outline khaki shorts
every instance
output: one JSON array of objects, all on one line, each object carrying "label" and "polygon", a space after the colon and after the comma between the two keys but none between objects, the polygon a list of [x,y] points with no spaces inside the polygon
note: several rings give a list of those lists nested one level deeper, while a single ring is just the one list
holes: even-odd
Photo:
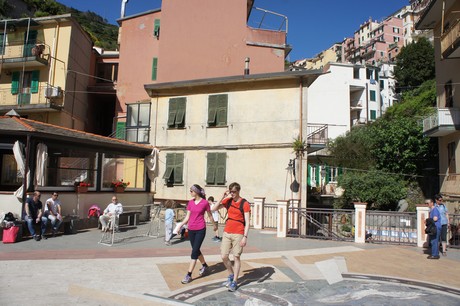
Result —
[{"label": "khaki shorts", "polygon": [[233,234],[225,232],[224,232],[222,237],[221,246],[221,255],[229,255],[231,251],[231,254],[232,252],[234,256],[239,256],[241,255],[243,251],[243,247],[240,246],[240,242],[243,238],[243,234]]}]

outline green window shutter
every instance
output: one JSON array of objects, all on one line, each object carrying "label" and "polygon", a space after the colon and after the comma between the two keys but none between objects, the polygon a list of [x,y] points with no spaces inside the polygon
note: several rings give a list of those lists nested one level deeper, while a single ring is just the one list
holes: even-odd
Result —
[{"label": "green window shutter", "polygon": [[153,35],[158,38],[159,38],[160,32],[160,19],[155,19],[154,24],[154,31]]},{"label": "green window shutter", "polygon": [[325,167],[326,173],[326,175],[325,182],[328,183],[331,181],[331,177],[330,172],[331,168],[328,166]]},{"label": "green window shutter", "polygon": [[370,101],[376,101],[376,92],[374,90],[370,90]]},{"label": "green window shutter", "polygon": [[116,132],[115,134],[117,139],[125,139],[126,127],[126,122],[117,122],[116,127]]},{"label": "green window shutter", "polygon": [[174,178],[174,183],[182,183],[183,171],[184,158],[184,154],[182,153],[176,153],[175,156]]},{"label": "green window shutter", "polygon": [[320,176],[320,166],[318,165],[316,165],[315,170],[316,170],[315,173],[316,187],[319,187],[321,185]]},{"label": "green window shutter", "polygon": [[371,120],[375,120],[376,118],[376,111],[375,110],[371,110],[370,112],[370,116]]},{"label": "green window shutter", "polygon": [[227,115],[228,99],[228,95],[224,94],[226,95],[219,95],[218,98],[218,109],[217,114],[216,125],[220,126],[224,126],[227,125]]},{"label": "green window shutter", "polygon": [[209,96],[209,100],[208,117],[208,124],[211,126],[216,124],[216,119],[218,103],[218,96]]},{"label": "green window shutter", "polygon": [[214,184],[215,182],[217,163],[217,153],[208,153],[207,156],[207,166],[206,183],[209,184]]},{"label": "green window shutter", "polygon": [[153,58],[152,69],[152,80],[156,80],[157,78],[157,74],[158,58],[156,57]]},{"label": "green window shutter", "polygon": [[312,168],[310,164],[307,164],[307,186],[311,186],[311,182]]},{"label": "green window shutter", "polygon": [[174,170],[175,154],[171,153],[170,153],[166,155],[166,170],[164,175],[163,176],[163,180],[164,178],[167,183],[170,182],[171,182]]},{"label": "green window shutter", "polygon": [[40,72],[39,70],[35,70],[33,71],[32,72],[31,89],[31,93],[38,93],[39,87],[39,78]]},{"label": "green window shutter", "polygon": [[11,94],[15,95],[18,94],[19,90],[19,83],[20,73],[19,71],[15,71],[13,72],[12,73],[12,79],[11,90]]},{"label": "green window shutter", "polygon": [[186,103],[186,99],[185,97],[183,98],[178,98],[177,105],[177,106],[176,125],[179,127],[183,127],[185,124],[185,119]]},{"label": "green window shutter", "polygon": [[169,106],[168,125],[170,127],[174,126],[176,118],[177,110],[178,106],[178,102],[176,98],[171,98],[169,101]]},{"label": "green window shutter", "polygon": [[219,185],[223,185],[225,184],[226,164],[226,153],[218,153],[217,156],[216,178],[216,182],[215,183]]}]

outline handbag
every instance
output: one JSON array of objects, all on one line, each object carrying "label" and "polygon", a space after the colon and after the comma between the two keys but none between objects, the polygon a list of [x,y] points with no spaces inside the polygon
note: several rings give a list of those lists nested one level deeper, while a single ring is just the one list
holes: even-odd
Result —
[{"label": "handbag", "polygon": [[9,243],[15,243],[17,239],[17,236],[19,231],[19,227],[17,226],[11,226],[13,227],[3,229],[3,242],[4,244]]}]

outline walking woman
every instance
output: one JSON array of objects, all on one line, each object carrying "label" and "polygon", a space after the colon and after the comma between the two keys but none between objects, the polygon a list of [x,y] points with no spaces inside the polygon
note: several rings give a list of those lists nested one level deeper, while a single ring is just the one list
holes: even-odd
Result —
[{"label": "walking woman", "polygon": [[[199,275],[201,276],[205,274],[208,266],[200,249],[206,234],[206,224],[204,214],[208,213],[209,220],[213,220],[208,201],[206,200],[206,196],[204,190],[199,185],[195,184],[190,189],[190,191],[192,198],[187,205],[187,213],[185,219],[180,223],[183,225],[188,224],[189,239],[192,247],[191,260],[187,274],[181,282],[184,284],[189,283],[192,279],[192,273],[195,267],[197,259],[202,265],[199,271]],[[214,222],[214,231],[217,230],[217,224]]]}]

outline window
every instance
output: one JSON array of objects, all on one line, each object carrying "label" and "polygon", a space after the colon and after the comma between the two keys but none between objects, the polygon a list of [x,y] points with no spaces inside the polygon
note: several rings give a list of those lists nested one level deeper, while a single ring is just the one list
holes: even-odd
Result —
[{"label": "window", "polygon": [[32,50],[34,46],[35,46],[37,42],[38,32],[37,30],[31,30],[27,32],[26,30],[24,33],[24,44],[23,55],[24,57],[28,57],[32,56]]},{"label": "window", "polygon": [[226,173],[226,153],[207,153],[207,164],[206,183],[209,185],[225,185],[226,181],[225,179]]},{"label": "window", "polygon": [[227,119],[228,97],[227,93],[220,95],[213,95],[209,96],[208,122],[208,126],[212,127],[225,126],[227,125]]},{"label": "window", "polygon": [[48,145],[48,153],[47,166],[45,172],[45,186],[56,187],[74,186],[74,183],[78,181],[86,181],[95,184],[97,161],[97,153],[77,149],[67,148],[62,148],[58,145]]},{"label": "window", "polygon": [[2,190],[14,190],[18,188],[22,185],[23,181],[23,176],[19,169],[13,154],[12,154],[10,149],[7,154],[6,150],[4,153],[0,152],[1,173],[0,182],[1,187],[2,185]]},{"label": "window", "polygon": [[102,190],[112,190],[112,182],[116,180],[122,180],[127,183],[129,183],[126,190],[145,190],[145,172],[144,159],[140,158],[124,156],[117,156],[106,154],[104,154],[102,164],[103,165],[102,172]]},{"label": "window", "polygon": [[332,167],[326,166],[326,182],[328,183],[333,182],[337,182],[338,178],[342,173],[342,168],[336,167]]},{"label": "window", "polygon": [[376,92],[374,90],[370,90],[370,101],[374,101],[375,103],[376,99]]},{"label": "window", "polygon": [[399,33],[399,28],[393,27],[393,33]]},{"label": "window", "polygon": [[11,94],[18,95],[17,100],[18,104],[30,104],[31,94],[34,93],[38,93],[39,85],[39,76],[40,74],[38,70],[33,71],[25,71],[22,73],[19,71],[15,71],[12,73]]},{"label": "window", "polygon": [[354,67],[353,70],[353,75],[354,79],[360,79],[360,75],[359,74],[360,68],[358,67]]},{"label": "window", "polygon": [[456,174],[456,164],[455,149],[456,145],[455,142],[451,142],[447,144],[448,162],[448,173],[451,174]]},{"label": "window", "polygon": [[444,87],[445,91],[445,106],[448,107],[453,107],[454,102],[453,99],[453,94],[452,81],[447,81]]},{"label": "window", "polygon": [[154,24],[154,30],[153,34],[158,40],[160,33],[160,19],[155,19]]},{"label": "window", "polygon": [[376,116],[377,118],[376,114],[376,110],[371,110],[370,113],[370,119],[372,120],[376,120]]},{"label": "window", "polygon": [[380,80],[380,88],[383,89],[386,87],[383,85],[385,85],[383,80]]},{"label": "window", "polygon": [[166,169],[165,173],[163,177],[167,186],[172,186],[177,184],[181,184],[183,181],[183,173],[184,157],[184,153],[168,153],[166,157]]},{"label": "window", "polygon": [[396,36],[392,39],[394,39],[394,42],[399,42],[399,37]]},{"label": "window", "polygon": [[169,128],[184,128],[185,124],[186,102],[186,98],[184,97],[180,97],[182,98],[173,98],[169,99],[169,103],[168,122],[167,124]]},{"label": "window", "polygon": [[135,104],[128,104],[127,107],[126,137],[127,141],[142,143],[149,143],[150,125],[150,111],[151,103],[137,103]]},{"label": "window", "polygon": [[156,80],[157,78],[157,74],[158,58],[156,57],[153,58],[152,69],[152,80]]}]

